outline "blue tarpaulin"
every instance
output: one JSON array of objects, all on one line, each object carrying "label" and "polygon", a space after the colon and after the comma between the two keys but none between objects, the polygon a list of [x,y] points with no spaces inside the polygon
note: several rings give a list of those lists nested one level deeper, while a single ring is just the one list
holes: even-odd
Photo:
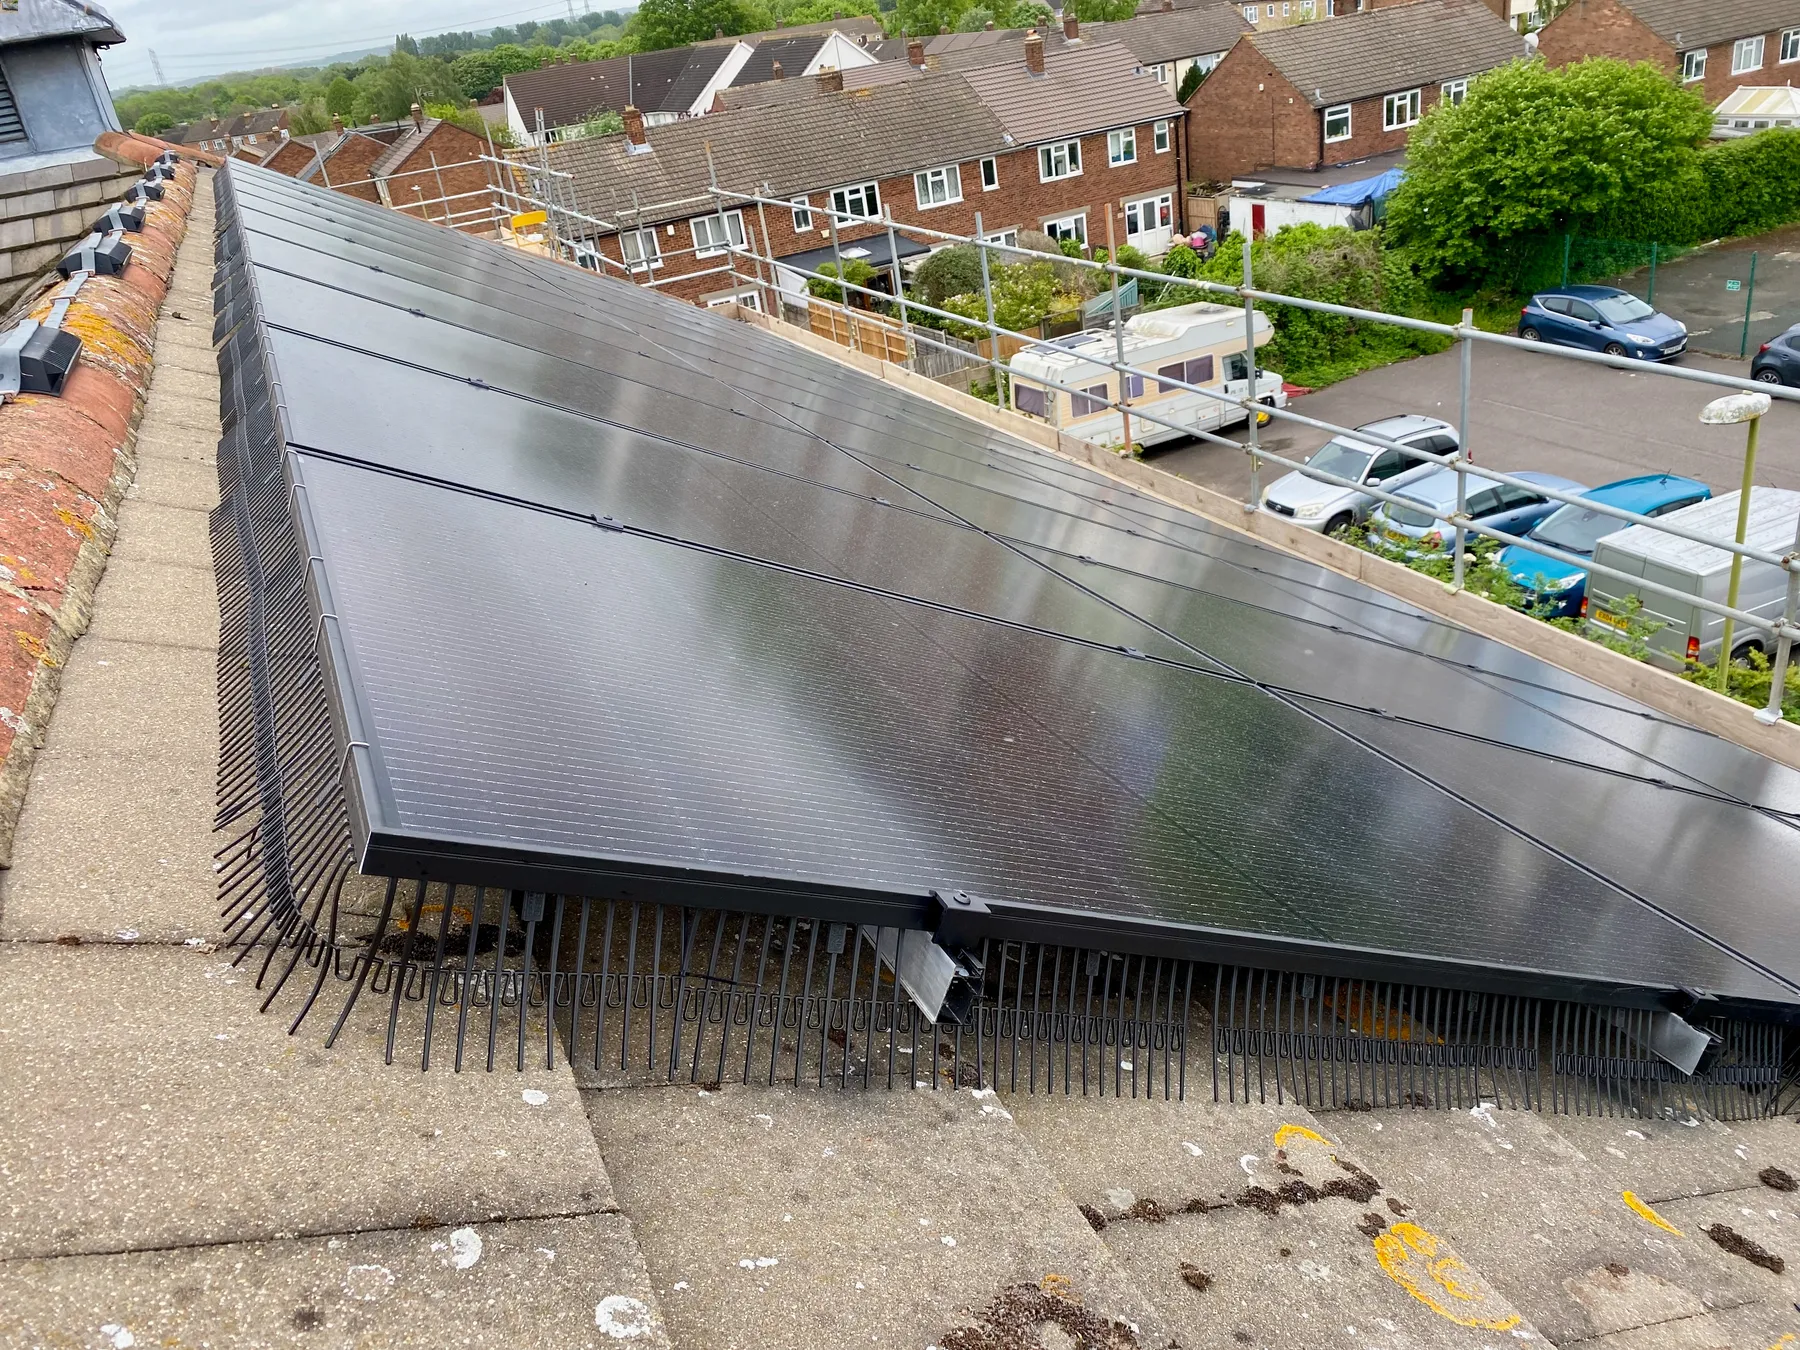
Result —
[{"label": "blue tarpaulin", "polygon": [[1396,167],[1370,178],[1325,188],[1301,200],[1306,203],[1335,204],[1354,206],[1384,199],[1394,191],[1403,177],[1403,169]]}]

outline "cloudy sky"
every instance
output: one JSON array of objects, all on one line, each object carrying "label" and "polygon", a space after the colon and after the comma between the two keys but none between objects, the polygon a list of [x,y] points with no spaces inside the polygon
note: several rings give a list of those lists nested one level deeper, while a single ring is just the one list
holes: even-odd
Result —
[{"label": "cloudy sky", "polygon": [[[119,24],[128,41],[104,55],[107,78],[111,87],[155,83],[149,53],[154,49],[171,84],[226,71],[286,64],[384,44],[403,31],[418,35],[451,30],[484,28],[568,15],[567,0],[364,0],[98,0]],[[590,7],[577,0],[576,13]]]}]

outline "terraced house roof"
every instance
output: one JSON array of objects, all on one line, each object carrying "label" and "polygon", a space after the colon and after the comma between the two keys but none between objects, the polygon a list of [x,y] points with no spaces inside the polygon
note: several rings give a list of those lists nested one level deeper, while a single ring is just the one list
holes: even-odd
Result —
[{"label": "terraced house roof", "polygon": [[1412,3],[1349,15],[1326,22],[1250,34],[1245,38],[1318,108],[1484,72],[1525,55],[1522,38],[1477,0],[1418,0]]},{"label": "terraced house roof", "polygon": [[1659,36],[1681,51],[1800,24],[1800,7],[1791,0],[1620,0],[1621,5]]}]

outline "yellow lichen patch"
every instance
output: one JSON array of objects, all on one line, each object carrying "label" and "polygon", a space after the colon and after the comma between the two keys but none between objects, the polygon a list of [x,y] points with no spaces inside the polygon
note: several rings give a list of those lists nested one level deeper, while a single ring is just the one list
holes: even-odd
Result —
[{"label": "yellow lichen patch", "polygon": [[62,327],[80,337],[83,343],[83,356],[128,369],[147,370],[150,364],[149,350],[146,344],[110,316],[93,307],[79,305],[73,306],[65,318]]},{"label": "yellow lichen patch", "polygon": [[1045,1275],[1040,1283],[1040,1291],[1048,1295],[1070,1302],[1079,1302],[1074,1293],[1072,1282],[1067,1276],[1052,1272]]},{"label": "yellow lichen patch", "polygon": [[20,630],[15,630],[15,637],[21,649],[41,664],[53,668],[60,664],[50,656],[46,643],[36,635]]},{"label": "yellow lichen patch", "polygon": [[94,535],[93,527],[86,521],[65,507],[58,507],[56,513],[58,518],[66,525],[84,538],[91,539]]},{"label": "yellow lichen patch", "polygon": [[1685,1236],[1680,1230],[1665,1220],[1653,1209],[1641,1200],[1631,1191],[1623,1191],[1622,1199],[1626,1206],[1646,1221],[1655,1226],[1677,1236]]},{"label": "yellow lichen patch", "polygon": [[1464,1327],[1507,1332],[1521,1323],[1520,1315],[1506,1311],[1497,1294],[1438,1237],[1413,1222],[1400,1221],[1372,1238],[1376,1258],[1386,1274],[1415,1298],[1440,1315]]},{"label": "yellow lichen patch", "polygon": [[1310,1140],[1329,1147],[1330,1141],[1308,1127],[1294,1124],[1284,1124],[1275,1130],[1272,1140],[1276,1149],[1286,1149],[1291,1141],[1299,1139]]}]

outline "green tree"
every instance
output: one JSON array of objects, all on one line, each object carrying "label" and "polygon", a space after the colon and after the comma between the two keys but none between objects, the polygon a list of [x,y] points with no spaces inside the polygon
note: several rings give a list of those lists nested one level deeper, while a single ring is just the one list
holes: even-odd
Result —
[{"label": "green tree", "polygon": [[394,46],[394,51],[416,57],[420,55],[419,43],[410,36],[404,33],[397,35]]},{"label": "green tree", "polygon": [[856,15],[878,17],[880,12],[877,0],[798,0],[798,3],[775,3],[770,6],[774,18],[781,24],[789,27],[827,22],[835,18]]},{"label": "green tree", "polygon": [[1411,134],[1406,177],[1388,204],[1387,225],[1429,279],[1478,284],[1510,284],[1522,244],[1626,211],[1662,185],[1692,175],[1699,143],[1709,134],[1712,114],[1700,96],[1676,84],[1655,66],[1591,59],[1556,70],[1536,60],[1515,62],[1476,79],[1461,105],[1438,103]]},{"label": "green tree", "polygon": [[958,245],[933,252],[914,272],[912,291],[923,302],[941,309],[951,296],[980,292],[981,284],[981,268],[977,249],[969,245]]},{"label": "green tree", "polygon": [[136,133],[156,137],[176,124],[174,118],[166,113],[160,112],[151,112],[140,117],[132,127]]},{"label": "green tree", "polygon": [[[835,281],[823,278],[837,278],[839,274],[836,263],[826,262],[815,269],[821,276],[808,278],[806,285],[810,294],[837,304],[844,303],[845,289]],[[852,287],[874,288],[876,269],[862,259],[850,259],[843,264],[842,281]],[[875,301],[857,291],[850,291],[850,304],[857,308],[885,308],[885,302]]]},{"label": "green tree", "polygon": [[356,99],[356,86],[346,77],[339,75],[332,80],[326,89],[324,97],[325,107],[328,114],[342,117],[350,115],[354,110]]},{"label": "green tree", "polygon": [[359,94],[356,109],[359,116],[371,115],[381,121],[395,121],[406,117],[413,103],[460,102],[464,96],[448,65],[436,58],[416,58],[397,51],[384,66],[367,72],[356,82]]},{"label": "green tree", "polygon": [[450,62],[451,73],[465,96],[478,100],[484,98],[503,82],[506,73],[495,50],[465,52]]},{"label": "green tree", "polygon": [[773,20],[762,0],[643,0],[627,26],[627,35],[636,39],[642,51],[662,50],[712,38],[718,30],[730,35],[754,31],[760,27],[773,26]]},{"label": "green tree", "polygon": [[941,30],[956,31],[964,14],[972,5],[972,0],[898,0],[896,12],[899,27],[909,34],[928,36],[936,34]]},{"label": "green tree", "polygon": [[1072,12],[1081,22],[1113,22],[1127,20],[1135,15],[1137,8],[1137,0],[1068,0],[1064,12]]},{"label": "green tree", "polygon": [[293,112],[290,122],[290,134],[297,136],[317,134],[327,131],[330,125],[322,99],[314,98],[306,102]]},{"label": "green tree", "polygon": [[1177,91],[1177,101],[1186,104],[1189,99],[1205,80],[1210,72],[1196,64],[1190,66],[1183,76]]}]

